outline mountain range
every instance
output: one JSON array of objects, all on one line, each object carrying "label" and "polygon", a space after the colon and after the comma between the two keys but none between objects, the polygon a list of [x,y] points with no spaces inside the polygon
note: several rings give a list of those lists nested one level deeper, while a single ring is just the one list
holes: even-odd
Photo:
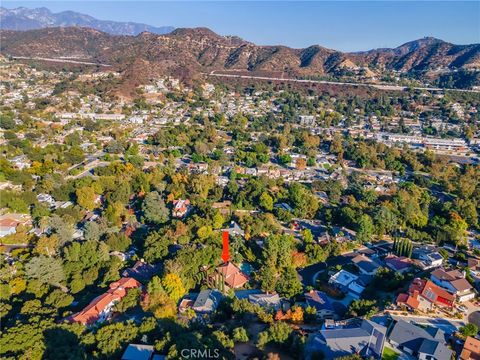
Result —
[{"label": "mountain range", "polygon": [[434,38],[429,37],[409,42],[398,47],[351,53],[342,52],[316,45],[301,49],[296,49],[284,46],[261,46],[234,36],[221,36],[206,28],[178,28],[167,34],[157,34],[145,31],[135,36],[125,35],[114,35],[94,29],[82,27],[56,27],[35,30],[21,31],[2,30],[0,34],[0,51],[2,55],[51,58],[71,58],[110,65],[122,74],[122,78],[133,85],[144,83],[159,75],[173,75],[183,78],[194,78],[211,71],[240,73],[244,72],[302,78],[332,76],[340,76],[348,74],[379,78],[394,71],[435,81],[447,75],[455,87],[469,87],[480,83],[480,44],[456,45]]},{"label": "mountain range", "polygon": [[9,9],[2,7],[0,9],[0,29],[17,30],[21,31],[51,27],[60,27],[77,26],[93,28],[104,32],[116,35],[136,35],[144,31],[160,34],[165,34],[171,32],[174,28],[170,26],[156,27],[144,24],[131,22],[122,22],[102,20],[98,20],[91,16],[71,11],[65,11],[58,13],[53,13],[45,7],[32,9],[21,7],[13,9]]}]

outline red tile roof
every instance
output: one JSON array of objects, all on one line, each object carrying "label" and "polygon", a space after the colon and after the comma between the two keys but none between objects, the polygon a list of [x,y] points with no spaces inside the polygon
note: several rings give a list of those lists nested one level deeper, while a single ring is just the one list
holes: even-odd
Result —
[{"label": "red tile roof", "polygon": [[248,277],[240,271],[240,269],[230,262],[222,265],[217,268],[217,271],[224,276],[225,282],[229,287],[236,288],[242,287],[246,283],[248,282]]},{"label": "red tile roof", "polygon": [[463,349],[460,355],[460,360],[480,360],[480,340],[478,340],[472,337],[467,337],[466,341],[465,341]]},{"label": "red tile roof", "polygon": [[99,319],[101,314],[111,303],[120,301],[127,293],[127,289],[141,287],[141,284],[136,280],[132,278],[123,278],[110,284],[110,289],[105,293],[96,298],[86,307],[81,311],[72,316],[72,321],[87,325],[94,323]]}]

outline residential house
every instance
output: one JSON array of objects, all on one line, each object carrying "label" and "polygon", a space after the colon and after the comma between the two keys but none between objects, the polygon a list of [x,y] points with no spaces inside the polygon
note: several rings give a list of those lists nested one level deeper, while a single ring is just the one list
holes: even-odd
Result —
[{"label": "residential house", "polygon": [[153,358],[154,350],[154,346],[150,345],[138,344],[129,344],[126,349],[121,358],[121,360],[150,360]]},{"label": "residential house", "polygon": [[330,301],[324,292],[313,290],[305,293],[305,300],[307,305],[316,309],[317,315],[318,317],[323,319],[328,318],[333,318],[335,315],[335,311]]},{"label": "residential house", "polygon": [[189,199],[180,199],[178,200],[174,200],[173,203],[174,207],[172,215],[177,218],[182,218],[186,216],[190,210],[191,208]]},{"label": "residential house", "polygon": [[128,289],[141,288],[142,285],[136,280],[132,278],[122,278],[115,282],[111,283],[107,292],[97,297],[85,308],[71,317],[71,321],[83,324],[84,325],[90,325],[97,322],[103,322],[110,316],[113,311],[114,305],[127,295]]},{"label": "residential house", "polygon": [[24,214],[8,213],[0,216],[0,238],[16,233],[16,230],[19,225],[26,226],[31,225],[31,216]]},{"label": "residential house", "polygon": [[276,203],[274,207],[277,208],[290,212],[293,212],[293,209],[289,204],[285,203],[278,203],[277,205]]},{"label": "residential house", "polygon": [[192,306],[192,308],[196,313],[206,315],[213,313],[217,308],[223,296],[218,290],[207,289],[209,290],[202,290],[198,295]]},{"label": "residential house", "polygon": [[453,270],[447,271],[443,268],[439,268],[432,272],[430,278],[432,282],[445,289],[456,296],[456,301],[461,302],[468,301],[474,298],[476,294],[475,293],[472,286],[465,278],[464,274],[458,270]]},{"label": "residential house", "polygon": [[385,263],[388,268],[395,272],[401,273],[405,273],[409,271],[412,267],[412,260],[406,257],[399,257],[395,255],[388,255],[384,260]]},{"label": "residential house", "polygon": [[214,209],[218,209],[221,215],[225,216],[229,216],[231,213],[231,209],[232,203],[230,200],[226,200],[222,202],[216,202],[212,204],[212,208]]},{"label": "residential house", "polygon": [[477,339],[470,336],[466,338],[463,348],[459,357],[459,360],[480,360],[480,340]]},{"label": "residential house", "polygon": [[217,267],[216,272],[220,277],[228,288],[240,288],[248,282],[249,278],[236,266],[232,262],[227,262]]},{"label": "residential house", "polygon": [[414,356],[416,358],[422,360],[450,360],[453,352],[445,346],[445,335],[443,331],[437,328],[430,327],[422,328],[402,320],[398,320],[393,327],[388,336],[388,340],[391,345],[402,351]]},{"label": "residential house", "polygon": [[134,278],[138,280],[148,280],[152,278],[159,270],[158,266],[155,266],[145,262],[142,258],[136,262],[133,267],[126,269],[122,272],[122,277],[130,277]]},{"label": "residential house", "polygon": [[336,241],[341,243],[344,242],[348,242],[355,241],[356,237],[356,232],[353,230],[344,227],[338,228],[340,227],[334,227],[332,230],[335,240]]},{"label": "residential house", "polygon": [[222,231],[224,231],[228,232],[230,236],[239,236],[243,237],[245,236],[245,232],[244,231],[235,221],[231,221],[230,226],[230,227],[226,229],[222,229]]},{"label": "residential house", "polygon": [[276,311],[280,309],[281,309],[282,305],[281,300],[278,294],[272,294],[260,293],[258,294],[252,294],[248,295],[248,299],[250,303],[256,304],[267,310],[272,310]]},{"label": "residential house", "polygon": [[455,296],[449,293],[449,292],[435,284],[431,281],[417,278],[412,281],[407,294],[399,294],[396,301],[397,305],[401,306],[405,306],[413,310],[424,310],[431,309],[435,306],[445,308],[453,308],[455,301]]},{"label": "residential house", "polygon": [[477,287],[478,290],[478,285],[480,282],[480,259],[479,259],[471,257],[467,259],[467,267],[468,267],[470,271],[470,275],[472,276]]},{"label": "residential house", "polygon": [[22,170],[31,166],[31,162],[30,161],[27,157],[26,155],[20,155],[8,160],[14,167],[20,170]]},{"label": "residential house", "polygon": [[329,284],[335,287],[340,290],[346,294],[348,294],[352,297],[358,299],[363,291],[365,290],[365,287],[360,284],[359,280],[359,276],[353,274],[343,269],[338,272],[330,277]]},{"label": "residential house", "polygon": [[378,270],[381,266],[370,258],[362,254],[355,256],[351,261],[358,268],[361,274],[366,275],[372,276],[375,275]]},{"label": "residential house", "polygon": [[417,264],[424,270],[438,267],[442,266],[443,261],[443,257],[432,247],[425,246],[423,247],[415,248],[412,253],[412,257],[417,260]]},{"label": "residential house", "polygon": [[322,329],[317,333],[310,335],[306,345],[306,360],[312,359],[312,355],[321,351],[325,359],[334,359],[349,355],[356,354],[369,359],[381,359],[383,351],[387,330],[385,327],[365,319],[356,319],[342,324],[336,323],[328,329]]}]

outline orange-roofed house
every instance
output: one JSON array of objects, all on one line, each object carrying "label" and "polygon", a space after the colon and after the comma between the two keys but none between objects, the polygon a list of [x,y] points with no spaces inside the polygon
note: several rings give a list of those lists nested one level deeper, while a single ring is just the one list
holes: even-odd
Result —
[{"label": "orange-roofed house", "polygon": [[112,313],[114,305],[127,295],[128,289],[137,288],[141,288],[141,283],[132,278],[121,278],[121,279],[110,284],[108,291],[94,299],[90,304],[81,311],[75,314],[71,318],[72,322],[76,322],[85,325],[92,325],[93,323],[105,321]]},{"label": "orange-roofed house", "polygon": [[451,294],[444,289],[436,285],[429,280],[425,280],[417,278],[412,281],[407,294],[400,294],[397,298],[397,305],[403,305],[413,310],[423,310],[430,309],[434,306],[451,308],[454,306],[455,296]]},{"label": "orange-roofed house", "polygon": [[230,288],[239,288],[246,284],[249,280],[247,276],[241,272],[239,268],[230,262],[226,262],[228,263],[223,264],[217,268],[217,273],[221,274],[223,278],[226,285]]},{"label": "orange-roofed house", "polygon": [[466,338],[462,351],[459,358],[461,360],[480,360],[480,340],[474,338],[470,336]]},{"label": "orange-roofed house", "polygon": [[173,206],[174,204],[173,212],[172,216],[178,218],[182,218],[187,215],[191,208],[189,199],[180,199],[178,200],[173,200]]}]

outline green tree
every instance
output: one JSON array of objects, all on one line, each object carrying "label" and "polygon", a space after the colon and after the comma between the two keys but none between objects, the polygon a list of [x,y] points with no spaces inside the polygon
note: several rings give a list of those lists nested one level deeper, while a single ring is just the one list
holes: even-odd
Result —
[{"label": "green tree", "polygon": [[471,336],[472,337],[476,336],[479,330],[479,329],[476,325],[472,323],[469,323],[464,326],[462,326],[459,330],[460,334],[465,337]]},{"label": "green tree", "polygon": [[37,257],[32,258],[25,266],[25,272],[29,278],[38,279],[41,283],[50,285],[59,286],[65,279],[64,271],[63,270],[61,261],[55,258],[47,257],[42,255]]},{"label": "green tree", "polygon": [[162,285],[169,297],[176,303],[185,295],[186,291],[181,279],[177,274],[170,273],[165,275],[162,280]]},{"label": "green tree", "polygon": [[96,195],[93,188],[89,187],[82,187],[76,190],[77,203],[84,208],[88,210],[92,210],[96,207],[95,203]]},{"label": "green tree", "polygon": [[127,292],[126,296],[122,298],[120,302],[118,302],[115,306],[115,310],[121,313],[123,313],[129,309],[130,309],[138,305],[140,299],[141,291],[142,290],[134,288],[132,289],[128,289]]},{"label": "green tree", "polygon": [[169,217],[169,211],[165,204],[164,200],[158,192],[152,191],[146,195],[144,200],[142,206],[143,213],[147,221],[157,224],[162,224],[168,221]]},{"label": "green tree", "polygon": [[267,192],[263,192],[260,197],[260,205],[264,210],[268,211],[272,211],[273,209],[273,199]]},{"label": "green tree", "polygon": [[363,214],[360,218],[358,224],[357,240],[362,242],[366,242],[371,241],[372,236],[374,231],[374,227],[373,222],[370,216],[366,214]]},{"label": "green tree", "polygon": [[233,330],[233,340],[236,342],[248,342],[249,340],[248,334],[245,328],[243,327],[238,327]]}]

